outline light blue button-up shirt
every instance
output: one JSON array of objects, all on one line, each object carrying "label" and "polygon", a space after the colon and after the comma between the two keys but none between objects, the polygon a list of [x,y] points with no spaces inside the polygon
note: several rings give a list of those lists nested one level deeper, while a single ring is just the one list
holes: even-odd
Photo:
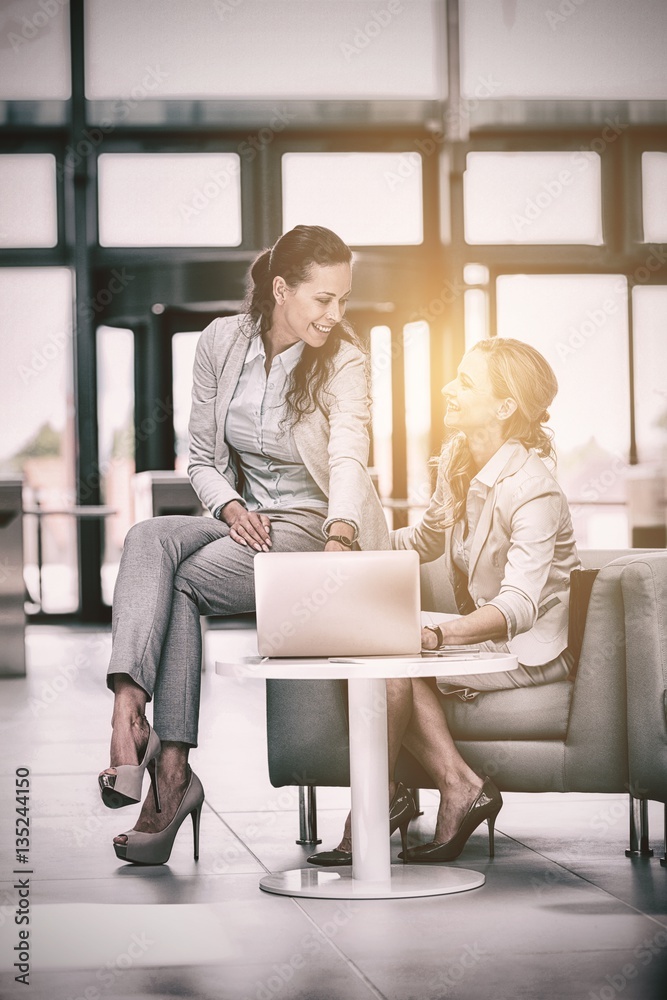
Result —
[{"label": "light blue button-up shirt", "polygon": [[305,345],[301,340],[273,358],[268,376],[266,372],[266,353],[261,336],[255,336],[249,346],[243,368],[228,410],[225,425],[225,440],[236,453],[244,480],[243,497],[249,509],[280,507],[303,507],[328,508],[328,500],[308,472],[300,456],[288,427],[280,425],[286,414],[285,393],[289,377],[300,358]]}]

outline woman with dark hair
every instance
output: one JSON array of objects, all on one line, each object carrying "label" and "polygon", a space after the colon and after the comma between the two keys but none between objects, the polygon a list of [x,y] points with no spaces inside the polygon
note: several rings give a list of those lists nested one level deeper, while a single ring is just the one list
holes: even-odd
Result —
[{"label": "woman with dark hair", "polygon": [[[543,426],[549,419],[548,409],[559,387],[547,360],[531,346],[515,339],[497,337],[477,343],[463,358],[456,378],[442,389],[447,401],[445,424],[450,432],[439,460],[436,486],[428,509],[418,524],[391,532],[392,548],[416,550],[424,563],[445,554],[447,571],[460,613],[422,629],[423,649],[473,644],[486,651],[510,652],[518,656],[519,668],[508,672],[437,678],[439,692],[469,700],[483,691],[544,684],[568,678],[573,662],[568,646],[569,573],[580,567],[567,500],[552,473],[554,458],[551,431]],[[433,842],[403,852],[400,856],[411,862],[451,861],[458,857],[474,829],[487,818],[492,855],[494,822],[503,800],[492,781],[475,773],[460,755],[452,738],[434,684],[423,678],[387,680],[390,769],[392,773],[402,744],[415,756],[433,778],[441,797]],[[309,858],[313,864],[351,864],[350,818],[338,848]]]},{"label": "woman with dark hair", "polygon": [[[194,489],[213,517],[164,516],[138,523],[127,535],[114,596],[112,654],[107,681],[114,694],[110,767],[98,777],[104,803],[113,808],[140,801],[144,770],[148,770],[152,785],[134,829],[113,839],[117,857],[137,863],[160,864],[168,860],[174,838],[183,820],[192,814],[197,857],[199,820],[204,794],[200,781],[188,765],[189,748],[197,746],[201,653],[200,614],[230,615],[254,610],[253,557],[258,551],[345,551],[355,546],[371,549],[390,547],[385,518],[367,470],[370,413],[367,359],[344,316],[351,280],[351,250],[331,231],[321,227],[299,225],[258,256],[251,268],[247,313],[214,320],[199,338],[194,367],[188,472]],[[145,705],[154,697],[154,730],[145,719]]]}]

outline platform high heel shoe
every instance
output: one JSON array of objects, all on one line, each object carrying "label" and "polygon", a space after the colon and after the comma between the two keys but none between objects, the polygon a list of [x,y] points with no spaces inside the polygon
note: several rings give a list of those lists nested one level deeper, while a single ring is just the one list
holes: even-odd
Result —
[{"label": "platform high heel shoe", "polygon": [[458,858],[473,831],[486,819],[488,824],[489,840],[489,857],[494,858],[494,835],[495,821],[503,803],[502,796],[490,778],[485,777],[483,787],[465,815],[455,835],[447,843],[439,844],[434,842],[403,851],[398,857],[409,863],[428,863],[453,861]]},{"label": "platform high heel shoe", "polygon": [[127,831],[124,835],[128,838],[125,844],[114,843],[115,853],[119,859],[136,864],[147,865],[158,865],[166,863],[169,859],[175,838],[182,824],[188,815],[192,815],[194,848],[194,861],[199,860],[199,838],[201,814],[204,798],[204,790],[198,776],[190,769],[190,779],[182,799],[172,820],[164,830],[156,833],[146,833],[134,830]]},{"label": "platform high heel shoe", "polygon": [[[403,852],[407,852],[407,832],[410,821],[415,817],[418,811],[412,794],[401,782],[397,782],[395,793],[390,803],[390,836],[398,828],[400,832]],[[320,866],[352,866],[352,852],[335,849],[331,851],[314,854],[307,859],[308,863]]]},{"label": "platform high heel shoe", "polygon": [[144,771],[148,769],[156,805],[156,811],[160,813],[160,804],[156,768],[156,760],[161,751],[161,743],[155,732],[149,724],[149,736],[142,761],[137,765],[118,765],[114,767],[116,774],[100,773],[98,779],[102,801],[109,808],[115,809],[141,801]]}]

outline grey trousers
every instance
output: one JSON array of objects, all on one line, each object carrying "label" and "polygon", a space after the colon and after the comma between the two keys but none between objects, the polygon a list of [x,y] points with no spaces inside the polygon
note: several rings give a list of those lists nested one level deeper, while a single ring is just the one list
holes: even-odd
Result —
[{"label": "grey trousers", "polygon": [[[149,700],[154,699],[153,725],[160,739],[197,746],[202,650],[200,619],[201,614],[230,615],[254,611],[254,550],[231,540],[228,525],[212,518],[177,515],[152,518],[133,525],[126,537],[114,594],[112,621],[112,653],[107,674],[107,685],[113,690],[113,674],[127,674],[146,691]],[[265,510],[271,520],[272,552],[323,550],[325,542],[322,529],[327,510],[275,509]]]}]

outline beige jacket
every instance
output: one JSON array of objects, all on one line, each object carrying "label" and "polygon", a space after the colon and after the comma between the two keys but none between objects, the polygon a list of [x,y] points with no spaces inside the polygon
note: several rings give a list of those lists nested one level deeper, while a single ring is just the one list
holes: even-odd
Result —
[{"label": "beige jacket", "polygon": [[[518,442],[511,442],[510,456],[487,496],[471,543],[468,588],[477,608],[489,603],[499,608],[508,622],[509,649],[526,665],[544,665],[559,655],[567,647],[568,635],[569,582],[571,570],[580,568],[567,499],[544,462]],[[447,569],[452,581],[451,528],[443,529],[439,515],[448,492],[441,462],[435,491],[428,508],[419,524],[392,532],[392,547],[416,549],[424,563],[445,553]]]},{"label": "beige jacket", "polygon": [[[320,408],[302,418],[293,428],[294,440],[307,470],[329,501],[328,517],[353,521],[359,526],[359,544],[362,549],[385,549],[390,547],[386,519],[367,469],[369,450],[368,426],[370,419],[363,356],[353,345],[342,341],[336,360],[336,370]],[[236,488],[237,482],[233,459],[224,437],[224,427],[228,407],[239,379],[250,340],[243,321],[247,318],[239,315],[215,319],[203,332],[198,342],[193,373],[192,406],[189,427],[190,446],[189,477],[202,503],[210,510],[233,499],[242,499]]]}]

